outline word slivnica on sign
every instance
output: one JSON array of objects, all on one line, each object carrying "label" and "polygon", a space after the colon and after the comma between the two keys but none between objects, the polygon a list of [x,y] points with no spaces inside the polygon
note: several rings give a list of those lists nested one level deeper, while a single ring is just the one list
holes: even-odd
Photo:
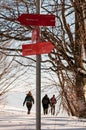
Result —
[{"label": "word slivnica on sign", "polygon": [[22,47],[22,54],[23,56],[34,55],[44,54],[49,53],[54,49],[54,45],[50,42],[38,42],[40,43],[32,44],[23,44]]},{"label": "word slivnica on sign", "polygon": [[51,15],[39,14],[23,14],[19,16],[17,20],[23,25],[28,26],[55,26],[55,15]]}]

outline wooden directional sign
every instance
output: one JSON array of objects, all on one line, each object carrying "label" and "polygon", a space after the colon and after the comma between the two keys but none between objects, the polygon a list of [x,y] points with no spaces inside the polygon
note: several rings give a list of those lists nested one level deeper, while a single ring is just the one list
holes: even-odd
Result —
[{"label": "wooden directional sign", "polygon": [[23,44],[22,47],[22,54],[23,56],[32,55],[37,55],[42,54],[49,53],[53,50],[51,49],[54,49],[54,45],[50,42],[38,42],[40,43],[32,44]]},{"label": "wooden directional sign", "polygon": [[30,26],[55,26],[55,15],[51,15],[39,14],[23,14],[19,16],[17,20],[23,25]]}]

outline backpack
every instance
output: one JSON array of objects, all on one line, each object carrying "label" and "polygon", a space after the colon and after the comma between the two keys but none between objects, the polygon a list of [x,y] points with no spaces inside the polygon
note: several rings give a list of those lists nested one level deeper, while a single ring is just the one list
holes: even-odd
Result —
[{"label": "backpack", "polygon": [[55,104],[56,103],[56,99],[55,98],[51,98],[51,104]]},{"label": "backpack", "polygon": [[48,102],[48,99],[44,98],[43,100],[43,104],[48,104],[49,100]]}]

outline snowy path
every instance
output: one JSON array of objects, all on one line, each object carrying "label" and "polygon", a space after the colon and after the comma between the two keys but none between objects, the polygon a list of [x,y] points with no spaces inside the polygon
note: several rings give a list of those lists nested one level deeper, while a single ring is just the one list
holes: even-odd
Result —
[{"label": "snowy path", "polygon": [[[27,113],[23,111],[18,112],[20,111],[2,111],[4,110],[0,111],[0,130],[36,130],[36,118],[34,113],[32,113],[29,115],[25,114]],[[52,130],[86,130],[86,119],[78,119],[74,117],[61,117],[48,115],[46,116],[42,115],[41,128],[41,130],[49,130],[47,129]]]}]

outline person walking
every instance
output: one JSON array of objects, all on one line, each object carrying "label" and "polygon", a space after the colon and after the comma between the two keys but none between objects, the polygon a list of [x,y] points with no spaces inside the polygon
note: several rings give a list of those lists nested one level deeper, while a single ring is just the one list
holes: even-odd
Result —
[{"label": "person walking", "polygon": [[46,95],[42,98],[42,103],[44,116],[46,114],[48,114],[48,110],[50,102],[49,98],[47,94],[44,94]]},{"label": "person walking", "polygon": [[55,105],[57,101],[56,102],[56,98],[54,94],[53,96],[50,100],[51,110],[51,115],[55,115]]},{"label": "person walking", "polygon": [[26,102],[26,106],[28,110],[27,114],[31,114],[30,113],[32,106],[33,103],[34,105],[34,99],[31,92],[29,91],[24,100],[23,105],[24,106]]}]

